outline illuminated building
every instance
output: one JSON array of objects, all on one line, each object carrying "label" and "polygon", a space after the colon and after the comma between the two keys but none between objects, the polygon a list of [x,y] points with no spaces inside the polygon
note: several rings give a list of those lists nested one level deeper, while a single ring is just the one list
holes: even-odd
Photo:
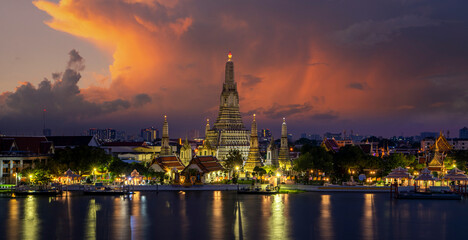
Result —
[{"label": "illuminated building", "polygon": [[248,158],[249,148],[249,132],[245,127],[242,120],[239,108],[239,97],[237,89],[237,84],[234,80],[234,63],[231,61],[232,55],[229,51],[225,69],[225,80],[220,98],[219,114],[217,119],[212,128],[207,128],[205,137],[208,144],[216,149],[216,157],[220,160],[224,160],[228,154],[230,150],[238,150],[244,159]]},{"label": "illuminated building", "polygon": [[44,137],[16,137],[0,136],[0,183],[16,183],[15,179],[22,170],[26,168],[34,168],[35,164],[48,161],[54,153],[54,147],[53,142],[49,141]]},{"label": "illuminated building", "polygon": [[192,151],[191,145],[189,143],[187,138],[186,138],[184,143],[180,150],[180,155],[179,157],[182,162],[186,167],[192,159],[193,156]]},{"label": "illuminated building", "polygon": [[159,130],[153,127],[148,128],[142,129],[141,128],[140,135],[144,141],[151,142],[155,141],[158,137],[159,139]]},{"label": "illuminated building", "polygon": [[257,130],[257,126],[255,117],[255,113],[253,116],[253,120],[251,130],[250,145],[248,157],[244,165],[244,170],[248,172],[253,172],[254,168],[258,166],[258,167],[262,167],[262,160],[259,151],[258,135]]},{"label": "illuminated building", "polygon": [[278,166],[278,149],[275,143],[273,136],[272,136],[269,144],[267,149],[267,153],[266,158],[265,165],[269,165]]},{"label": "illuminated building", "polygon": [[281,137],[281,143],[279,151],[279,158],[278,156],[279,167],[283,169],[289,170],[292,166],[290,159],[289,153],[288,138],[287,127],[286,122],[284,117],[283,119]]}]

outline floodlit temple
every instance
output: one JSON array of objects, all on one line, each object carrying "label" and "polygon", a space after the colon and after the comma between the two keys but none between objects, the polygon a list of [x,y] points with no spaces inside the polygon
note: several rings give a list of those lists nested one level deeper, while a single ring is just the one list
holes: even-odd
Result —
[{"label": "floodlit temple", "polygon": [[238,150],[244,159],[247,159],[249,152],[250,145],[249,142],[249,136],[250,132],[246,129],[242,121],[239,106],[239,95],[237,89],[237,84],[234,80],[234,65],[232,61],[232,55],[229,51],[225,69],[225,80],[220,98],[219,114],[217,119],[212,128],[211,129],[207,123],[207,128],[205,136],[208,145],[216,149],[216,157],[220,160],[225,160],[230,150]]}]

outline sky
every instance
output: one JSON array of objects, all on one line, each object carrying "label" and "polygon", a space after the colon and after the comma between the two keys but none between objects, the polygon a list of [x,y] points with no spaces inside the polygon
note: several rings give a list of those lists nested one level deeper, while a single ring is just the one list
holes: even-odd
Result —
[{"label": "sky", "polygon": [[171,137],[183,137],[192,129],[203,131],[207,117],[213,123],[217,116],[228,50],[232,52],[244,123],[249,129],[253,113],[257,115],[258,129],[268,128],[279,138],[283,116],[287,121],[289,131],[297,137],[302,133],[347,132],[388,137],[416,135],[424,131],[450,131],[450,137],[458,137],[458,129],[468,125],[468,2],[463,0],[354,0],[281,1],[135,0],[41,0],[31,1],[3,0],[0,10],[0,130],[2,134],[41,134],[45,109],[46,126],[59,135],[79,135],[88,128],[113,128],[135,134],[142,128],[153,126],[161,128],[164,116],[168,116]]}]

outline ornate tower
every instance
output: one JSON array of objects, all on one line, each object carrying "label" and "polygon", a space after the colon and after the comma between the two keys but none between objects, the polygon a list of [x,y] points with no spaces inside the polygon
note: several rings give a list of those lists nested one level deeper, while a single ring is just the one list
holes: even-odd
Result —
[{"label": "ornate tower", "polygon": [[278,149],[275,143],[273,136],[272,135],[270,142],[270,143],[267,149],[267,156],[266,158],[265,165],[272,165],[277,167],[278,165]]},{"label": "ornate tower", "polygon": [[253,116],[253,120],[251,130],[250,143],[250,147],[247,160],[246,161],[244,166],[244,170],[250,172],[252,172],[255,167],[257,166],[261,167],[262,165],[262,160],[259,151],[258,137],[256,120],[255,117],[255,113]]},{"label": "ornate tower", "polygon": [[220,98],[219,114],[216,121],[211,129],[207,131],[206,138],[209,141],[210,145],[217,149],[217,159],[224,160],[230,150],[238,149],[245,160],[247,158],[249,149],[249,131],[244,128],[239,108],[239,96],[237,90],[237,85],[234,79],[234,65],[232,61],[232,55],[229,51],[225,69],[225,80]]},{"label": "ornate tower", "polygon": [[180,157],[179,157],[182,163],[186,166],[188,165],[192,158],[192,149],[189,143],[188,144],[188,139],[186,138],[184,143],[182,147],[181,148],[180,153]]},{"label": "ornate tower", "polygon": [[167,117],[165,114],[164,118],[163,131],[161,143],[161,149],[160,156],[167,156],[172,155],[172,151],[169,145],[169,141],[168,126]]},{"label": "ornate tower", "polygon": [[287,127],[286,122],[284,117],[283,119],[282,127],[281,140],[281,145],[280,147],[278,160],[279,162],[279,167],[283,169],[289,170],[291,167],[291,163],[289,155],[288,139],[287,136],[288,135],[287,131]]}]

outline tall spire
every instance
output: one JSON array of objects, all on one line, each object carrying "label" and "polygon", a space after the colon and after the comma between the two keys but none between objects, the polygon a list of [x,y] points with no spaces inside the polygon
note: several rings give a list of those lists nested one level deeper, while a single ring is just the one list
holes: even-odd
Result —
[{"label": "tall spire", "polygon": [[210,125],[208,117],[206,120],[207,122],[205,128],[205,138],[206,140],[208,136],[208,132],[210,129]]},{"label": "tall spire", "polygon": [[163,156],[172,155],[172,153],[171,149],[169,145],[169,139],[168,126],[167,117],[165,114],[164,118],[163,131],[161,143],[161,150],[160,155]]},{"label": "tall spire", "polygon": [[252,172],[255,167],[261,167],[262,165],[262,160],[259,151],[258,136],[257,129],[257,125],[255,117],[255,114],[253,114],[253,118],[251,130],[250,145],[250,147],[247,160],[245,163],[244,169],[249,172]]},{"label": "tall spire", "polygon": [[282,128],[281,139],[281,144],[279,152],[279,157],[278,159],[280,167],[281,168],[288,170],[292,166],[290,161],[289,152],[287,127],[285,118],[283,118]]},{"label": "tall spire", "polygon": [[228,61],[226,62],[225,73],[225,83],[228,84],[234,84],[234,65],[232,60],[232,55],[230,51],[229,50],[228,57]]}]

